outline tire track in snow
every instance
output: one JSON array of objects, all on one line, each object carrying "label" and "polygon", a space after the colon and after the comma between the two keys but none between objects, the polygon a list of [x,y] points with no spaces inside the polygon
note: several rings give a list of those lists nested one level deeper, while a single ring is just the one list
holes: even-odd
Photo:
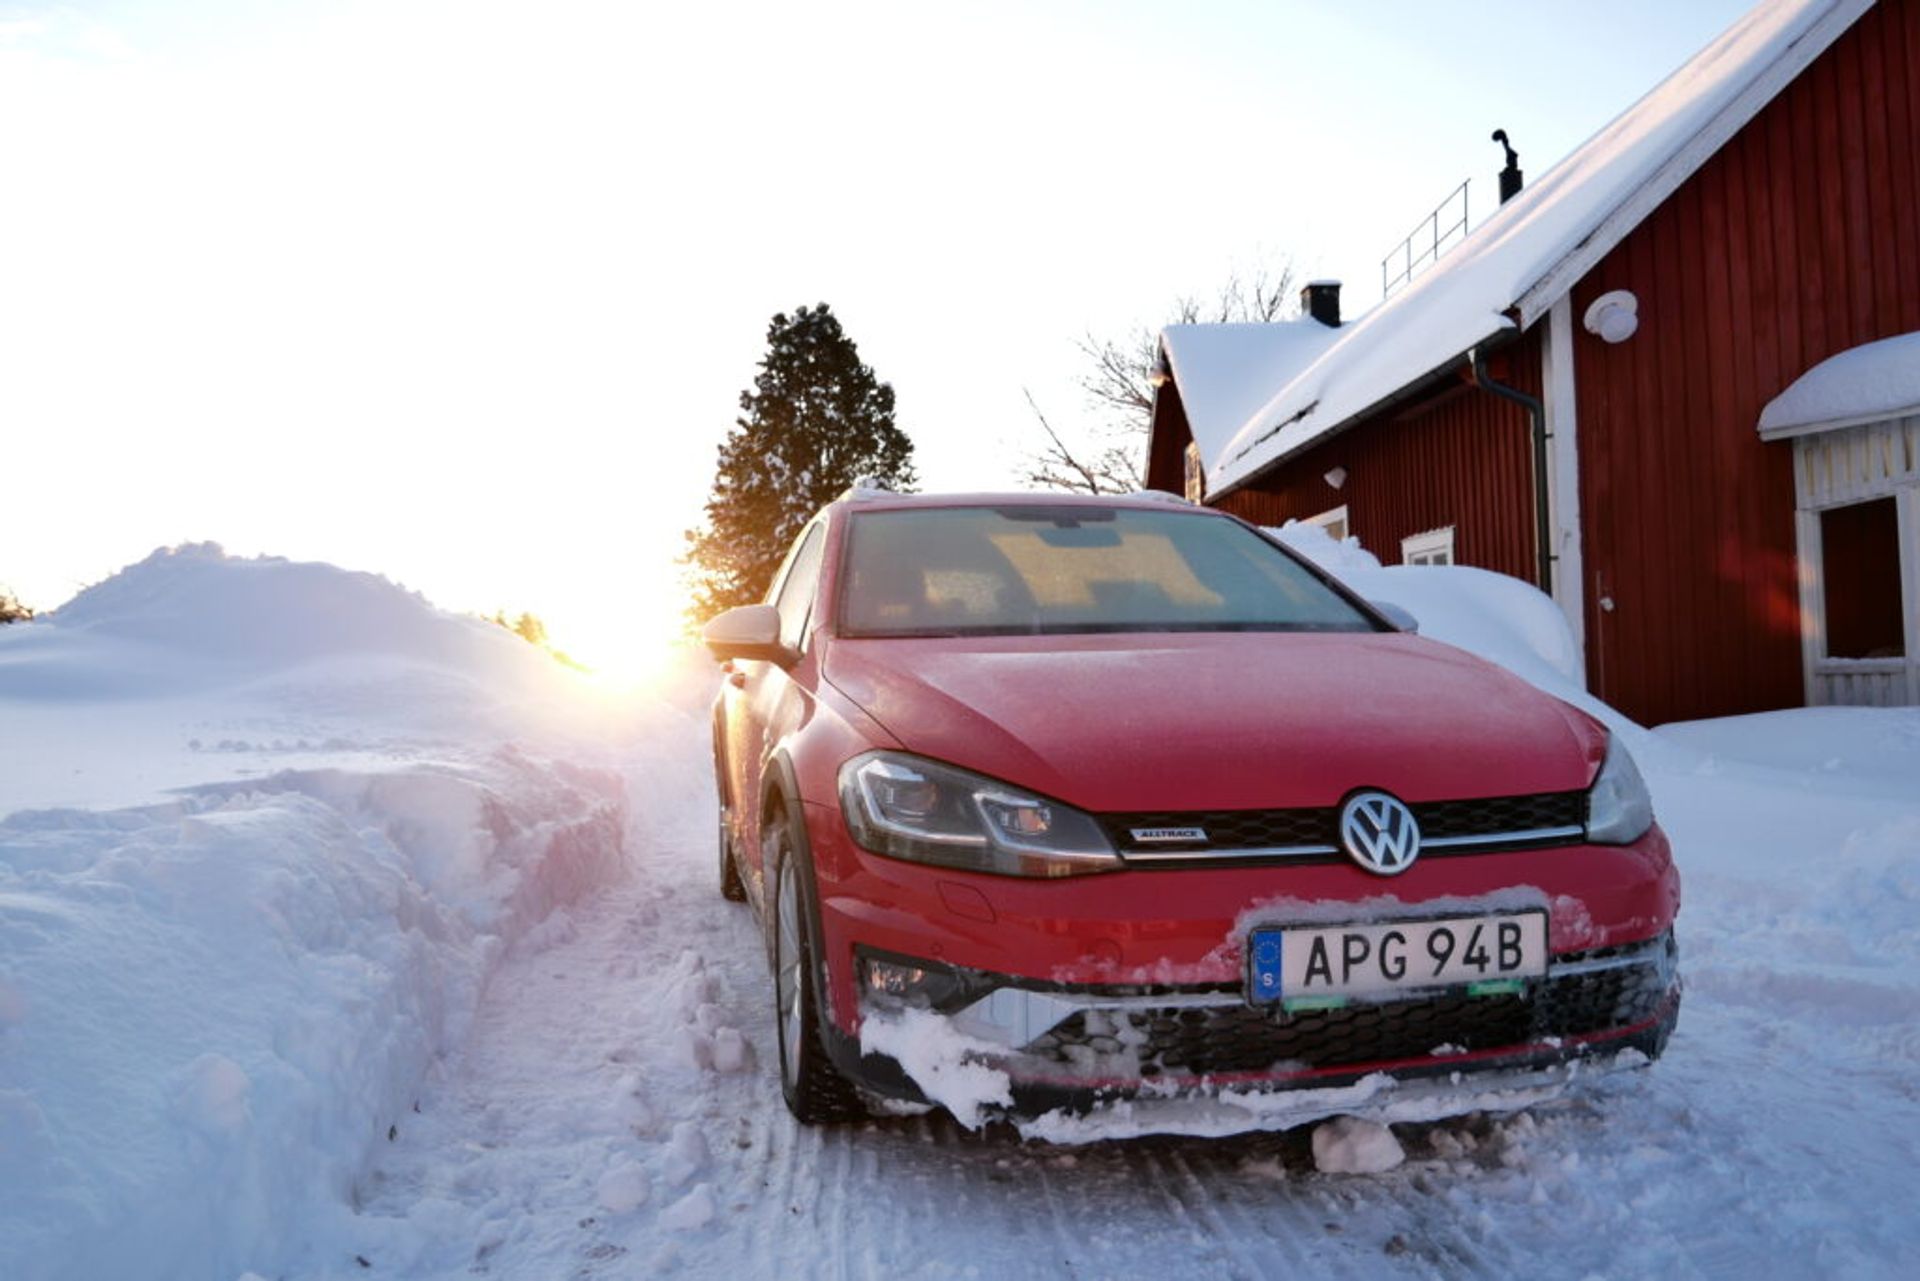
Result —
[{"label": "tire track in snow", "polygon": [[[1883,1225],[1842,1255],[1824,1253],[1823,1229],[1860,1216],[1825,1197],[1821,1217],[1761,1234],[1795,1248],[1770,1259],[1762,1240],[1742,1229],[1783,1185],[1811,1182],[1784,1150],[1760,1143],[1766,1119],[1718,1092],[1730,1066],[1679,1041],[1648,1087],[1627,1079],[1569,1108],[1539,1108],[1522,1123],[1476,1119],[1398,1130],[1410,1153],[1407,1167],[1382,1176],[1342,1177],[1314,1173],[1299,1134],[1212,1140],[1151,1139],[1067,1149],[1025,1143],[1004,1129],[971,1134],[944,1117],[893,1118],[817,1132],[794,1124],[780,1100],[764,954],[750,911],[719,899],[713,882],[710,791],[690,764],[688,779],[648,782],[656,807],[634,832],[637,884],[576,915],[577,936],[536,957],[511,959],[476,1018],[471,1046],[449,1065],[369,1187],[366,1242],[378,1276],[667,1276],[902,1281],[1011,1277],[1383,1276],[1626,1275],[1642,1265],[1681,1275],[1777,1276],[1792,1259],[1848,1263],[1890,1256],[1901,1229]],[[699,1071],[685,1061],[676,967],[690,950],[713,981],[710,1002],[752,1044],[758,1065],[741,1076]],[[718,1211],[714,1223],[679,1233],[661,1219],[686,1188],[663,1179],[659,1156],[674,1122],[692,1120],[706,1136],[713,1158],[686,1183],[711,1182]],[[594,1184],[606,1162],[624,1155],[645,1165],[652,1196],[626,1215],[598,1207]],[[659,1123],[650,1134],[633,1135],[615,1109],[614,1082],[635,1073]],[[540,1070],[529,1069],[528,1045],[542,1049]],[[704,740],[687,753],[703,770]],[[1637,1239],[1635,1225],[1668,1239]]]},{"label": "tire track in snow", "polygon": [[1276,1241],[1267,1223],[1255,1224],[1244,1215],[1231,1211],[1232,1197],[1221,1195],[1223,1188],[1207,1188],[1195,1173],[1192,1165],[1180,1151],[1172,1150],[1164,1158],[1192,1196],[1190,1204],[1197,1217],[1208,1225],[1225,1250],[1248,1276],[1257,1278],[1270,1274],[1272,1265],[1252,1256],[1241,1242],[1251,1229],[1269,1241]]}]

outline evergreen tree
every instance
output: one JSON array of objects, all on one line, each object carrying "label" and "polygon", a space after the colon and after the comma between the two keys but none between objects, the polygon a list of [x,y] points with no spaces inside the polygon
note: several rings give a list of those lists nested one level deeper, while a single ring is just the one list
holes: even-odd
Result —
[{"label": "evergreen tree", "polygon": [[900,492],[913,488],[912,442],[894,423],[894,391],[860,361],[856,346],[824,303],[773,317],[768,330],[768,348],[753,387],[740,396],[742,415],[719,449],[718,469],[703,528],[687,532],[694,599],[688,614],[697,623],[731,607],[761,600],[791,543],[811,515],[863,477]]}]

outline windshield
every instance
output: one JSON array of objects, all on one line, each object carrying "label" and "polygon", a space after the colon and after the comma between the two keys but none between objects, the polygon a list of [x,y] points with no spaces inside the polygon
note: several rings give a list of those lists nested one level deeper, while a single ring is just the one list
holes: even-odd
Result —
[{"label": "windshield", "polygon": [[853,515],[843,573],[839,629],[844,635],[865,637],[1143,631],[1373,631],[1373,622],[1279,548],[1234,520],[1192,512],[1062,505],[878,510]]}]

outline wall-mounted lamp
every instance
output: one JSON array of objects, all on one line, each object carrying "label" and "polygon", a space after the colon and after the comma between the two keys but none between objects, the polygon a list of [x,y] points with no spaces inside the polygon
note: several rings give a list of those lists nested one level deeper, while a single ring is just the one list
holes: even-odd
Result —
[{"label": "wall-mounted lamp", "polygon": [[1336,490],[1343,488],[1349,474],[1345,466],[1336,466],[1323,475],[1323,479],[1328,486]]},{"label": "wall-mounted lamp", "polygon": [[1618,344],[1632,337],[1638,329],[1637,298],[1630,290],[1612,290],[1595,299],[1585,311],[1583,321],[1585,329],[1610,344]]}]

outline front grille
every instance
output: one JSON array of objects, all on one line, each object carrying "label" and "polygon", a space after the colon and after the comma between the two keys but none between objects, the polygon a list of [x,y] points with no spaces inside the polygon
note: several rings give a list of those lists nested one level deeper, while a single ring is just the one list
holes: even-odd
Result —
[{"label": "front grille", "polygon": [[[1339,806],[1261,810],[1185,811],[1109,813],[1096,816],[1120,854],[1200,856],[1216,852],[1226,858],[1245,851],[1277,850],[1314,851],[1304,857],[1339,858]],[[1436,855],[1453,852],[1486,852],[1568,841],[1566,834],[1545,840],[1527,834],[1584,827],[1587,795],[1582,790],[1517,796],[1415,803],[1409,806],[1420,826],[1425,851]],[[1206,832],[1205,842],[1140,842],[1132,836],[1133,829],[1200,828]],[[1475,844],[1451,850],[1434,842],[1472,839]]]},{"label": "front grille", "polygon": [[1508,797],[1421,803],[1410,806],[1420,825],[1423,841],[1523,832],[1584,825],[1586,814],[1586,792],[1573,791]]},{"label": "front grille", "polygon": [[1325,844],[1330,845],[1337,841],[1337,809],[1282,809],[1260,810],[1107,814],[1097,817],[1121,853],[1163,848],[1159,843],[1140,843],[1131,836],[1132,829],[1165,828],[1202,828],[1208,833],[1204,849],[1235,850]]},{"label": "front grille", "polygon": [[[1632,950],[1646,952],[1644,963],[1546,978],[1522,995],[1471,997],[1461,994],[1293,1013],[1245,1004],[1137,1010],[1088,1010],[1073,1015],[1021,1050],[1022,1055],[1093,1076],[1115,1069],[1115,1055],[1124,1056],[1123,1072],[1149,1078],[1343,1067],[1437,1055],[1439,1063],[1452,1053],[1501,1049],[1624,1028],[1652,1018],[1672,987],[1676,955],[1671,935]],[[1619,957],[1623,948],[1560,957],[1556,964],[1569,965]]]}]

